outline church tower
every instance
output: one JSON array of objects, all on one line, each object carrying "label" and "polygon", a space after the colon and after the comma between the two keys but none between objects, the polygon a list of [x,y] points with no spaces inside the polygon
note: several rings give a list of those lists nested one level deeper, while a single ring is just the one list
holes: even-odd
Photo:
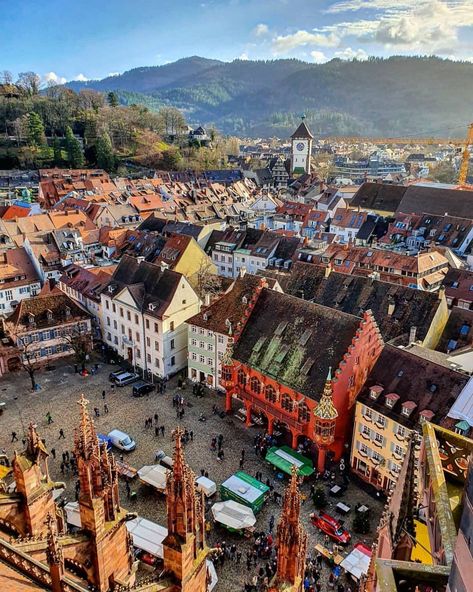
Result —
[{"label": "church tower", "polygon": [[292,145],[291,156],[291,174],[296,175],[310,173],[311,167],[311,159],[313,136],[304,120],[306,116],[302,116],[302,120],[298,128],[291,136]]},{"label": "church tower", "polygon": [[106,445],[100,445],[95,430],[93,422],[88,411],[88,402],[83,395],[78,403],[81,409],[81,420],[79,428],[76,430],[74,451],[76,458],[80,485],[79,506],[82,528],[90,538],[90,557],[92,564],[90,578],[99,592],[105,592],[120,584],[124,585],[133,584],[134,580],[133,553],[125,522],[127,513],[119,505],[118,473],[113,455],[107,452]]},{"label": "church tower", "polygon": [[179,590],[183,592],[207,592],[207,574],[206,559],[208,552],[205,542],[205,525],[203,492],[198,493],[195,486],[195,475],[185,462],[183,453],[182,442],[183,430],[179,427],[174,431],[175,445],[173,457],[173,471],[169,473],[166,486],[166,494],[168,526],[168,536],[163,540],[164,562],[165,571],[171,572]]},{"label": "church tower", "polygon": [[300,522],[300,507],[301,503],[298,485],[297,468],[293,466],[290,482],[285,492],[283,506],[277,529],[277,543],[278,547],[276,576],[270,587],[270,592],[302,592],[306,561],[307,535]]}]

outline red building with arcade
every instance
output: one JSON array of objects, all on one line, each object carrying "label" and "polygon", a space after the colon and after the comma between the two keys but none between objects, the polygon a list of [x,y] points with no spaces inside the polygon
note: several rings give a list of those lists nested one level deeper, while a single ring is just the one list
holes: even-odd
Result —
[{"label": "red building with arcade", "polygon": [[246,421],[249,426],[253,415],[258,415],[269,433],[282,433],[281,440],[294,448],[307,439],[312,443],[312,455],[317,456],[316,434],[319,429],[320,414],[314,413],[323,394],[332,390],[335,428],[327,451],[335,460],[339,460],[350,440],[353,405],[367,377],[383,348],[383,340],[370,310],[358,317],[268,289],[263,279],[246,306],[244,314],[233,335],[233,342],[222,363],[222,384],[226,389],[226,410],[231,411],[235,398],[243,403],[246,410]]}]

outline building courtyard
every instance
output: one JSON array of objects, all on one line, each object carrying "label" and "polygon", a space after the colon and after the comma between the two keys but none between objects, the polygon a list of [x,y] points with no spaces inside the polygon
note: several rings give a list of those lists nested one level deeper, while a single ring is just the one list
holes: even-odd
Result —
[{"label": "building courtyard", "polygon": [[[257,568],[246,569],[246,554],[252,547],[253,539],[231,533],[211,520],[210,505],[219,500],[219,485],[240,468],[240,457],[243,450],[245,459],[242,469],[253,476],[259,470],[262,474],[264,483],[267,478],[281,495],[288,480],[276,480],[273,467],[256,454],[253,447],[253,439],[262,430],[256,426],[249,428],[233,415],[223,416],[213,413],[213,407],[224,410],[224,397],[208,390],[203,398],[197,398],[192,393],[192,385],[188,384],[179,389],[177,378],[170,380],[164,394],[153,393],[141,398],[132,398],[132,385],[112,390],[107,376],[118,367],[100,363],[97,374],[85,376],[75,373],[73,364],[66,361],[49,370],[38,373],[37,380],[42,390],[31,392],[29,377],[25,372],[7,375],[0,383],[0,402],[4,402],[4,411],[0,418],[0,446],[11,460],[15,449],[22,450],[22,439],[29,422],[36,423],[39,435],[43,438],[50,453],[54,449],[56,458],[49,457],[50,476],[54,481],[66,483],[64,495],[69,502],[75,499],[76,476],[67,471],[61,472],[62,452],[74,450],[74,429],[79,425],[79,397],[83,393],[90,402],[89,408],[92,416],[96,407],[101,415],[94,418],[97,433],[106,434],[115,428],[127,433],[137,442],[136,450],[124,454],[124,460],[136,469],[154,463],[156,451],[161,450],[171,456],[173,451],[172,430],[178,425],[192,433],[194,438],[185,445],[186,460],[197,476],[204,470],[217,485],[217,492],[208,507],[207,519],[212,525],[206,541],[211,548],[223,541],[228,545],[235,544],[242,555],[240,564],[227,559],[224,564],[217,566],[219,581],[215,592],[243,590],[245,581],[250,579],[267,560],[262,559]],[[382,503],[369,495],[352,480],[342,497],[336,498],[327,495],[332,482],[321,480],[319,484],[326,490],[328,503],[324,510],[339,519],[335,506],[340,500],[353,508],[344,518],[344,525],[353,536],[349,550],[357,542],[372,543],[382,509]],[[121,505],[143,517],[167,526],[165,497],[136,479],[131,484],[131,490],[137,494],[135,499],[128,498],[125,480],[120,478],[120,495]],[[302,485],[303,498],[307,498],[302,506],[301,519],[309,537],[308,556],[314,557],[316,543],[331,547],[333,542],[325,543],[323,534],[312,525],[309,515],[316,510],[309,496],[311,481]],[[278,522],[280,507],[271,497],[257,516],[255,531],[268,533],[271,515]],[[357,502],[370,508],[371,531],[366,535],[355,534],[352,526]],[[224,459],[220,462],[210,449],[211,439],[223,434]],[[172,401],[176,392],[185,399],[185,416],[179,421]],[[159,414],[157,424],[165,427],[164,436],[155,436],[155,414]],[[326,563],[322,569],[322,579],[326,582],[330,569]],[[145,427],[145,421],[153,417],[153,427]],[[335,483],[342,483],[337,466]],[[19,441],[12,443],[12,432],[16,432]],[[206,421],[198,421],[202,413]],[[108,413],[104,413],[104,403],[108,408]],[[64,438],[60,438],[60,430],[64,431]],[[47,422],[51,413],[52,423]],[[342,583],[349,582],[342,577]],[[105,400],[101,394],[105,390]]]}]

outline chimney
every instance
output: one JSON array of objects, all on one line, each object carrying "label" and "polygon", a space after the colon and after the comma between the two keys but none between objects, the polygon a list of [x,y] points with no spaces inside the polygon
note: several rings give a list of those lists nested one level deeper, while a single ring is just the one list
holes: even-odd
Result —
[{"label": "chimney", "polygon": [[246,268],[246,266],[241,266],[239,274],[241,279],[242,278],[245,276],[245,275],[247,271]]},{"label": "chimney", "polygon": [[205,306],[209,306],[211,302],[211,294],[207,292],[204,296],[204,304]]},{"label": "chimney", "polygon": [[163,272],[167,269],[169,269],[169,265],[166,262],[162,261],[161,260],[160,265],[161,272]]},{"label": "chimney", "polygon": [[395,308],[395,302],[393,297],[389,295],[387,311],[388,316],[392,316],[394,312]]},{"label": "chimney", "polygon": [[136,259],[138,263],[139,264],[140,264],[145,261],[145,257],[143,256],[139,256],[137,257],[136,258]]},{"label": "chimney", "polygon": [[327,279],[330,275],[332,271],[332,266],[330,262],[329,262],[327,266],[325,267],[324,274],[325,279]]},{"label": "chimney", "polygon": [[411,344],[415,342],[416,340],[417,327],[416,326],[412,326],[410,329],[409,338],[409,344]]}]

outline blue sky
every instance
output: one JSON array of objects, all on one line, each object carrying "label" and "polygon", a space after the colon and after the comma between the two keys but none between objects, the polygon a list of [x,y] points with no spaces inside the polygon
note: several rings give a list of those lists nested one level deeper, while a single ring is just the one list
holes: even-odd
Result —
[{"label": "blue sky", "polygon": [[0,0],[0,70],[6,69],[15,73],[32,70],[48,80],[99,78],[139,66],[163,64],[186,56],[197,55],[225,60],[242,59],[271,59],[283,57],[296,57],[311,62],[323,62],[335,57],[364,59],[370,55],[385,56],[395,54],[434,54],[455,59],[473,60],[473,0]]}]

